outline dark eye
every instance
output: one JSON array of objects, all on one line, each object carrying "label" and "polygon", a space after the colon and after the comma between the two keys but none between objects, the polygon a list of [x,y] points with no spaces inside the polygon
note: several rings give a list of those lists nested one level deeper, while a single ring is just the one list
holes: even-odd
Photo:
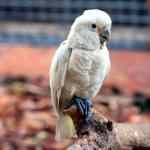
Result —
[{"label": "dark eye", "polygon": [[94,29],[96,28],[96,25],[94,24],[93,23],[91,27]]}]

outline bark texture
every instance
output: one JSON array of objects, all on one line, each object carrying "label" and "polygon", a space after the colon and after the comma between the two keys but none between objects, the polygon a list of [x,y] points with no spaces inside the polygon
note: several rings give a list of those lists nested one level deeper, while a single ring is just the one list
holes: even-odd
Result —
[{"label": "bark texture", "polygon": [[93,109],[91,109],[91,117],[86,121],[82,119],[82,118],[77,111],[76,107],[72,105],[72,107],[64,111],[65,113],[69,114],[72,118],[75,124],[75,125],[77,131],[78,139],[74,144],[70,146],[67,150],[134,150],[132,149],[141,150],[146,150],[150,149],[150,125],[140,124],[136,124],[118,123],[114,123],[108,120],[100,113]]}]

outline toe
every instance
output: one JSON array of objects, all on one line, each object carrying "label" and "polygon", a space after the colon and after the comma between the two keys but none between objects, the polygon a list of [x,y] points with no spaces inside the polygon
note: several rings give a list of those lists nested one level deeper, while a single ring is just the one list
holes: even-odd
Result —
[{"label": "toe", "polygon": [[86,100],[84,101],[85,107],[84,114],[85,120],[88,120],[90,116],[90,109],[92,105],[92,102],[90,100]]},{"label": "toe", "polygon": [[86,105],[85,109],[85,113],[84,114],[85,118],[86,118],[89,112],[89,105]]},{"label": "toe", "polygon": [[82,106],[84,105],[82,101],[83,100],[81,100],[77,98],[76,100],[75,98],[75,102],[78,110],[81,114],[82,116],[84,114],[84,110]]}]

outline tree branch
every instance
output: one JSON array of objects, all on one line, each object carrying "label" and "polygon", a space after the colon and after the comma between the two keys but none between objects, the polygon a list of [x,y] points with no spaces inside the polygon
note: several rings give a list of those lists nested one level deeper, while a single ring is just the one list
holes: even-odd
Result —
[{"label": "tree branch", "polygon": [[150,125],[146,124],[136,124],[120,123],[115,123],[113,124],[114,128],[114,132],[116,133],[118,139],[122,145],[130,147],[145,149],[150,149]]},{"label": "tree branch", "polygon": [[127,149],[125,150],[132,149],[141,149],[143,150],[150,149],[150,125],[138,124],[117,123],[113,123],[106,118],[100,113],[93,109],[91,109],[91,116],[89,120],[88,121],[84,121],[78,112],[76,108],[76,106],[72,106],[72,107],[64,111],[66,113],[71,116],[74,122],[77,131],[78,139],[74,144],[70,146],[67,150],[118,150]]}]

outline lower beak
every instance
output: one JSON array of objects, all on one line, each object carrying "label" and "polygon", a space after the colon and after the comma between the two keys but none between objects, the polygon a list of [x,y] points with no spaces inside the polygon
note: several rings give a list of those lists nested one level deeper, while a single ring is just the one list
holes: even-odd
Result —
[{"label": "lower beak", "polygon": [[101,44],[102,44],[110,39],[111,35],[111,32],[110,28],[105,28],[104,30],[99,36]]}]

